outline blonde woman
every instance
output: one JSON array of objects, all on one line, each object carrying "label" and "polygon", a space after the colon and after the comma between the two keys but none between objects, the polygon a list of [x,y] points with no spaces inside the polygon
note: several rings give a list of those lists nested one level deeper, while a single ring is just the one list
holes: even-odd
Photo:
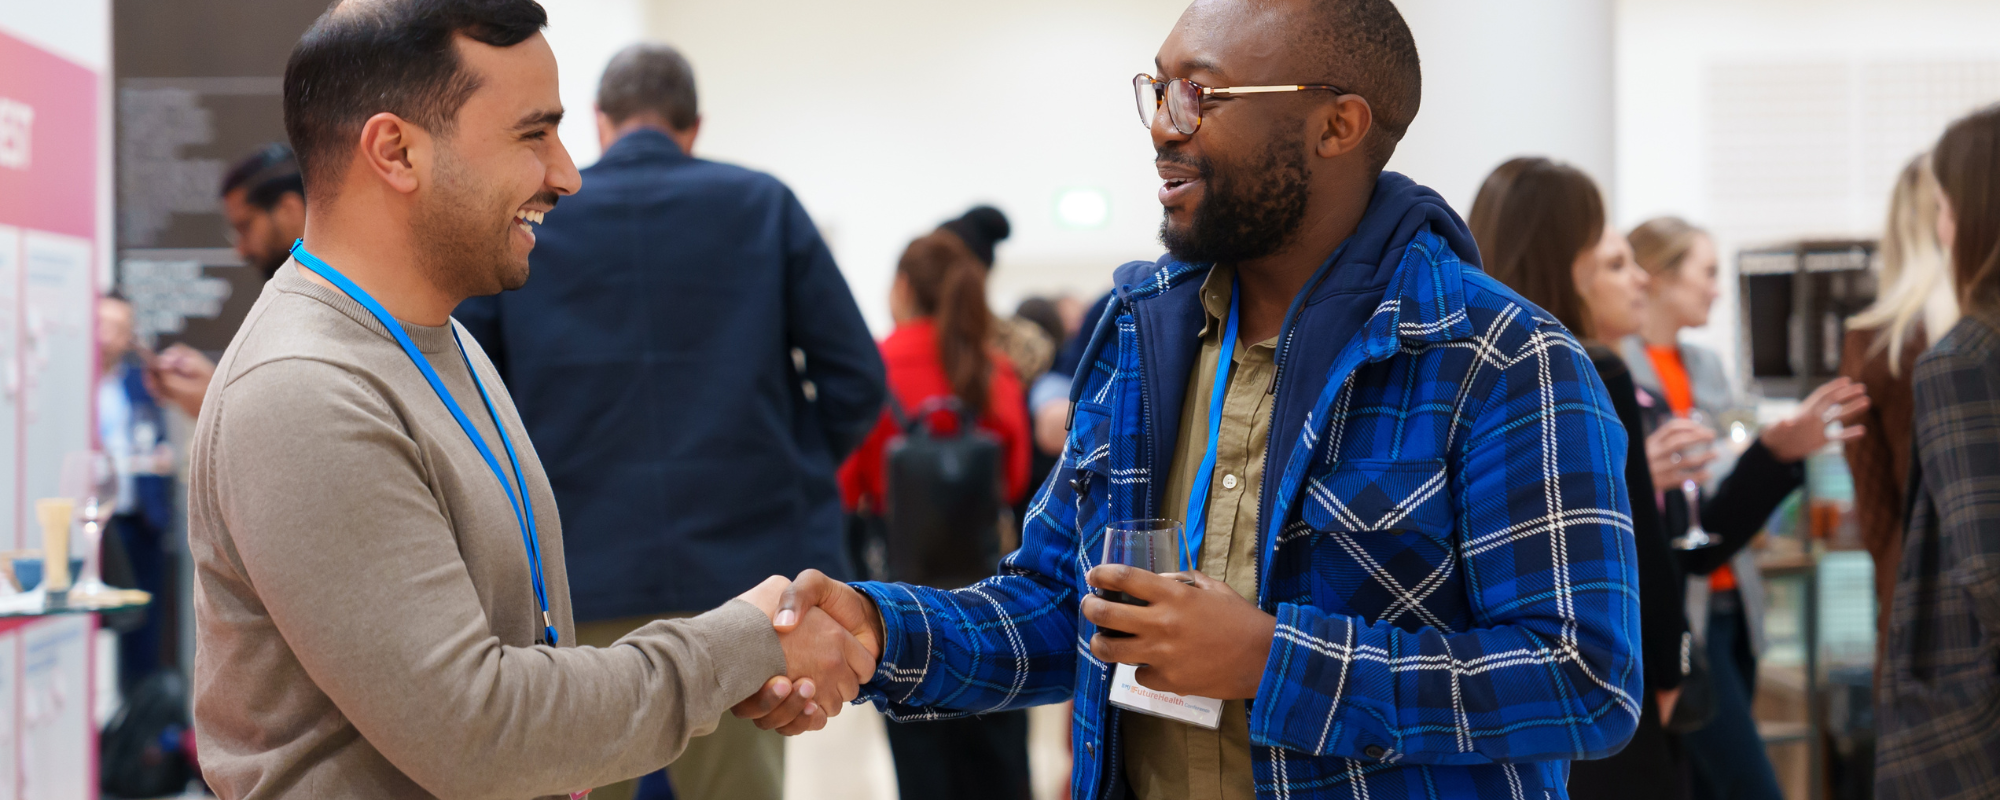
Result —
[{"label": "blonde woman", "polygon": [[1878,605],[1878,656],[1888,640],[1889,609],[1900,560],[1907,483],[1910,470],[1912,418],[1912,364],[1934,339],[1953,326],[1960,315],[1944,253],[1936,237],[1939,190],[1926,153],[1912,160],[1903,170],[1895,186],[1881,243],[1878,301],[1848,322],[1840,373],[1864,384],[1875,402],[1864,423],[1877,434],[1845,443],[1845,453],[1854,479],[1856,512],[1862,539],[1873,559]]},{"label": "blonde woman", "polygon": [[1713,440],[1715,433],[1692,416],[1698,410],[1713,420],[1742,405],[1719,358],[1712,351],[1680,340],[1681,330],[1706,326],[1719,289],[1720,259],[1712,236],[1677,216],[1645,221],[1628,234],[1636,262],[1649,273],[1646,311],[1635,335],[1620,340],[1620,350],[1643,397],[1648,465],[1662,496],[1661,517],[1666,535],[1676,538],[1690,529],[1690,505],[1681,488],[1688,479],[1704,485],[1698,496],[1700,524],[1721,546],[1677,551],[1679,568],[1691,578],[1685,591],[1688,622],[1706,655],[1717,718],[1682,738],[1692,769],[1692,795],[1703,800],[1776,800],[1781,797],[1772,768],[1762,751],[1751,713],[1764,607],[1763,589],[1753,553],[1746,547],[1772,512],[1805,479],[1804,458],[1828,443],[1825,415],[1836,414],[1847,427],[1838,435],[1846,440],[1866,433],[1858,417],[1869,405],[1862,388],[1840,377],[1814,390],[1792,416],[1765,426],[1740,457],[1719,461],[1714,451],[1689,458],[1682,453]]}]

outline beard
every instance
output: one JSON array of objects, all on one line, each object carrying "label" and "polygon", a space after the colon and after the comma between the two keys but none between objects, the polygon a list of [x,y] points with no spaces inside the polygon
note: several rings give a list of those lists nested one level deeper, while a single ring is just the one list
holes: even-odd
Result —
[{"label": "beard", "polygon": [[[1259,163],[1253,168],[1230,167],[1218,171],[1213,160],[1160,151],[1158,160],[1196,167],[1204,190],[1188,225],[1176,228],[1163,212],[1159,238],[1173,257],[1185,263],[1237,263],[1272,255],[1290,241],[1302,223],[1310,195],[1304,148],[1291,136],[1275,136],[1267,143]],[[1277,131],[1296,131],[1297,125],[1279,125]]]},{"label": "beard", "polygon": [[263,248],[250,265],[258,271],[264,281],[268,282],[291,258],[290,248],[293,242],[283,240],[274,230]]},{"label": "beard", "polygon": [[428,280],[456,297],[484,296],[521,287],[526,282],[529,268],[525,258],[518,258],[512,253],[513,213],[518,204],[508,197],[505,189],[480,187],[475,180],[477,172],[455,157],[449,148],[439,148],[434,176],[434,189],[415,214],[417,263]]}]

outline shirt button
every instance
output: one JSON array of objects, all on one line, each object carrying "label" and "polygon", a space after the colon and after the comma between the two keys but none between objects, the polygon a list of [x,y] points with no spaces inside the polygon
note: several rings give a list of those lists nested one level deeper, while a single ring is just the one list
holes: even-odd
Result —
[{"label": "shirt button", "polygon": [[1237,487],[1238,481],[1237,477],[1232,474],[1226,474],[1223,479],[1222,483],[1224,488],[1233,490]]},{"label": "shirt button", "polygon": [[1380,759],[1386,755],[1387,751],[1382,747],[1378,745],[1369,745],[1364,750],[1364,754],[1371,759]]},{"label": "shirt button", "polygon": [[1094,743],[1086,743],[1086,752],[1090,754],[1094,754],[1095,748]]}]

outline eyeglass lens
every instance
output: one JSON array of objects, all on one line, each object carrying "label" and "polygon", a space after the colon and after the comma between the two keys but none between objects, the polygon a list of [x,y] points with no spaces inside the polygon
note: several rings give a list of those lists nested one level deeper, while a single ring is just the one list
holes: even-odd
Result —
[{"label": "eyeglass lens", "polygon": [[1171,124],[1182,135],[1192,135],[1200,125],[1199,104],[1200,89],[1193,83],[1184,79],[1163,82],[1142,73],[1134,78],[1135,97],[1142,123],[1150,128],[1161,106],[1165,105]]}]

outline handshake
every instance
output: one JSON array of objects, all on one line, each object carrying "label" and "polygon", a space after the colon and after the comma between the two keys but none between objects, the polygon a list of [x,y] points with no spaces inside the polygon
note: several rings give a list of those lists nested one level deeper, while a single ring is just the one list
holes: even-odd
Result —
[{"label": "handshake", "polygon": [[738,597],[765,612],[777,632],[789,674],[770,678],[756,694],[732,707],[731,714],[753,720],[760,729],[775,730],[787,736],[820,729],[847,704],[859,695],[860,685],[871,678],[883,647],[882,623],[872,600],[850,587],[809,568],[792,581],[775,575]]}]

